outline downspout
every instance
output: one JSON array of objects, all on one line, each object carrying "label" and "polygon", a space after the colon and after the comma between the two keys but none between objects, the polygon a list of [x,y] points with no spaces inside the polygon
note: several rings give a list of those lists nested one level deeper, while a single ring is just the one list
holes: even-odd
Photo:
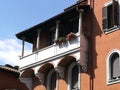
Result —
[{"label": "downspout", "polygon": [[90,21],[91,25],[90,26],[91,32],[90,30],[91,34],[90,32],[91,36],[90,34],[91,38],[88,40],[90,40],[89,43],[90,43],[89,48],[90,48],[89,53],[90,51],[89,56],[89,65],[90,71],[89,69],[90,73],[90,90],[94,90],[94,85],[93,87],[94,81],[94,73],[93,60],[92,55],[93,57],[93,45],[94,41],[92,41],[96,38],[93,37],[93,20],[94,16],[93,18],[94,8],[94,0],[90,0],[90,18],[91,16]]}]

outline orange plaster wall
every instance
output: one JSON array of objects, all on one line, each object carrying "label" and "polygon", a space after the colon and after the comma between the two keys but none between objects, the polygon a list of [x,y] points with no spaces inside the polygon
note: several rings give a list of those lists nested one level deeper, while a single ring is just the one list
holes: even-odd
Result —
[{"label": "orange plaster wall", "polygon": [[46,90],[46,89],[43,85],[39,85],[37,86],[32,90]]},{"label": "orange plaster wall", "polygon": [[111,1],[109,0],[94,0],[94,11],[92,30],[92,51],[93,49],[92,57],[93,67],[92,65],[93,71],[93,88],[89,90],[119,90],[120,88],[120,84],[118,83],[119,84],[107,85],[106,82],[106,58],[109,52],[110,51],[114,49],[119,49],[120,51],[120,31],[118,30],[114,32],[112,32],[108,34],[104,34],[102,31],[102,8],[107,1]]},{"label": "orange plaster wall", "polygon": [[65,80],[61,79],[59,79],[58,82],[58,90],[62,90],[60,89],[64,90],[67,90],[67,85]]},{"label": "orange plaster wall", "polygon": [[90,76],[89,75],[85,73],[81,73],[80,78],[80,90],[90,90]]}]

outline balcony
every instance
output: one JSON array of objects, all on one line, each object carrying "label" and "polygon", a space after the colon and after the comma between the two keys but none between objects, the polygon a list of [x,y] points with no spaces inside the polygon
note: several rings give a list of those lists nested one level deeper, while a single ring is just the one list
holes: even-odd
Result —
[{"label": "balcony", "polygon": [[85,50],[86,52],[88,49],[88,40],[83,36],[85,35],[77,35],[77,37],[73,39],[67,41],[60,44],[54,44],[50,46],[44,48],[34,52],[33,53],[26,56],[20,58],[19,65],[21,69],[22,69],[26,68],[31,67],[40,63],[56,59],[57,58],[59,58],[67,54],[70,54],[80,50],[80,48]]}]

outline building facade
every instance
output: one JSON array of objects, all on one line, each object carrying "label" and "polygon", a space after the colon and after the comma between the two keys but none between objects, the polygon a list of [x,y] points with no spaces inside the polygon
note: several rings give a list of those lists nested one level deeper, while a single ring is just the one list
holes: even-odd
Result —
[{"label": "building facade", "polygon": [[13,68],[6,66],[0,66],[0,90],[28,90],[27,86],[22,82],[19,80],[19,75],[20,75],[19,71],[14,68]]},{"label": "building facade", "polygon": [[[120,17],[119,13],[120,9],[119,6],[120,0],[78,0],[77,3],[67,8],[61,13],[47,20],[28,29],[16,34],[17,38],[22,40],[22,54],[19,61],[20,67],[20,80],[25,83],[29,90],[119,90],[120,74],[119,66],[120,61],[119,56],[120,56],[119,35],[120,21],[119,17]],[[32,44],[32,53],[28,55],[24,55],[25,42]]]}]

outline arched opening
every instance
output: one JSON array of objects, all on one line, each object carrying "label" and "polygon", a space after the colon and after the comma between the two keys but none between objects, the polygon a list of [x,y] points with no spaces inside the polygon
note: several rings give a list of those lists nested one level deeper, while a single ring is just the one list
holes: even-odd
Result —
[{"label": "arched opening", "polygon": [[20,77],[20,81],[26,84],[26,86],[30,89],[28,90],[32,90],[33,85],[33,81],[34,71],[32,69],[28,69],[26,70],[22,73]]},{"label": "arched opening", "polygon": [[119,63],[119,58],[120,60],[119,55],[118,53],[114,53],[111,57],[111,61],[110,59],[111,65],[110,63],[111,67],[110,65],[111,78],[110,76],[111,79],[115,79],[119,77],[120,76]]},{"label": "arched opening", "polygon": [[51,69],[48,74],[47,79],[47,90],[57,90],[57,71],[56,73],[55,69]]},{"label": "arched opening", "polygon": [[68,90],[80,90],[80,85],[79,87],[80,83],[80,67],[78,63],[76,62],[75,62],[71,63],[71,65],[69,66],[68,73]]},{"label": "arched opening", "polygon": [[[78,79],[79,75],[77,74],[79,74],[79,70],[78,65],[76,61],[76,58],[72,56],[66,56],[59,62],[58,67],[62,67],[59,69],[63,69],[61,70],[61,74],[65,74],[61,76],[65,76],[63,78],[59,78],[59,86],[60,84],[59,89],[62,89],[62,87],[66,88],[63,90],[73,90],[70,88],[75,87],[75,84],[78,88],[78,81],[77,83]],[[75,67],[73,66],[76,65]],[[75,80],[76,78],[77,80]],[[63,70],[65,71],[62,71]]]},{"label": "arched opening", "polygon": [[106,72],[107,71],[106,73],[107,77],[106,75],[107,79],[107,84],[111,84],[115,83],[120,82],[120,68],[119,70],[120,66],[120,51],[116,49],[112,50],[111,50],[107,57],[107,60],[106,65],[107,63],[106,67],[107,65],[106,70],[107,68]]},{"label": "arched opening", "polygon": [[[44,64],[41,68],[40,66],[40,69],[38,71],[38,72],[40,76],[39,80],[40,79],[39,81],[42,81],[42,83],[39,88],[39,89],[44,90],[56,90],[57,82],[57,73],[54,68],[53,64],[49,63]],[[38,88],[36,87],[38,86],[34,87],[34,88]]]},{"label": "arched opening", "polygon": [[79,71],[77,70],[79,70],[77,65],[75,65],[72,70],[71,75],[71,90],[77,90],[78,88],[78,77]]},{"label": "arched opening", "polygon": [[76,58],[72,56],[66,56],[59,62],[58,66],[66,67],[67,68],[72,62],[76,61]]}]

